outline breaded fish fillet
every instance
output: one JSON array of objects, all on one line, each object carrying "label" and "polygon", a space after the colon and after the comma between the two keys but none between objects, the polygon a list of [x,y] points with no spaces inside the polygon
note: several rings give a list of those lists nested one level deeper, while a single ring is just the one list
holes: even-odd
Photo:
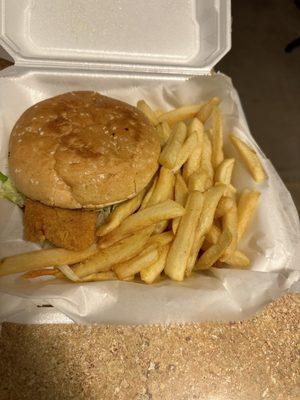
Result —
[{"label": "breaded fish fillet", "polygon": [[92,211],[82,210],[61,209],[61,208],[47,206],[39,202],[27,199],[25,204],[24,225],[24,238],[29,241],[36,242],[42,242],[46,239],[56,246],[72,250],[82,250],[92,245],[95,241],[95,234],[97,213]]}]

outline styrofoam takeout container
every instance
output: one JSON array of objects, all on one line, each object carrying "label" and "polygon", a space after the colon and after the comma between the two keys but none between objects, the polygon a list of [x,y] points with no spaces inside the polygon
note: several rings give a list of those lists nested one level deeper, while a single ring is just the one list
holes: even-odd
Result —
[{"label": "styrofoam takeout container", "polygon": [[[231,13],[229,0],[113,0],[0,0],[1,7],[0,30],[0,43],[15,61],[15,65],[2,71],[0,75],[0,130],[5,133],[0,135],[0,170],[7,170],[7,148],[9,133],[20,114],[31,105],[43,99],[66,91],[79,89],[98,90],[104,93],[123,93],[139,86],[150,87],[157,84],[167,85],[188,80],[192,76],[209,75],[213,67],[231,48]],[[59,307],[49,310],[36,307],[38,296],[24,307],[26,294],[19,293],[20,297],[12,296],[9,292],[1,297],[7,308],[6,319],[23,322],[66,322],[72,320],[59,312]],[[7,245],[2,253],[24,251],[24,242],[20,241],[20,248],[17,241],[13,242],[13,249]],[[157,319],[161,322],[173,321],[171,315]],[[234,99],[239,108],[241,117],[244,118],[238,97]],[[231,82],[225,77],[220,77],[220,81],[230,86]],[[111,322],[125,322],[121,318],[116,321],[112,318],[104,320]],[[142,318],[133,322],[146,322]],[[70,314],[73,320],[82,321]],[[9,213],[19,212],[10,208]],[[219,80],[215,80],[213,85],[218,85]],[[150,322],[158,322],[150,318]]]}]

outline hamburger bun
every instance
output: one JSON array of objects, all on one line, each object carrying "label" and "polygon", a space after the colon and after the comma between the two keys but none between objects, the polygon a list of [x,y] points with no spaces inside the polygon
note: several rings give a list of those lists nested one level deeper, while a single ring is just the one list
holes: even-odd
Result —
[{"label": "hamburger bun", "polygon": [[80,91],[66,93],[40,102],[25,111],[21,116],[12,130],[9,147],[9,162],[10,174],[18,190],[30,199],[39,201],[47,205],[70,209],[87,208],[99,208],[123,201],[134,196],[148,184],[158,167],[160,144],[155,129],[143,114],[136,107],[91,91]]}]

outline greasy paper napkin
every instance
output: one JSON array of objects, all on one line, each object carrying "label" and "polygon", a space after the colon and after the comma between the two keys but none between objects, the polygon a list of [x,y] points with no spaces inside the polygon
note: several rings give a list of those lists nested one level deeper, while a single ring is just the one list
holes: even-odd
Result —
[{"label": "greasy paper napkin", "polygon": [[[8,319],[13,320],[13,316],[29,310],[27,322],[35,321],[35,305],[49,304],[72,320],[82,323],[111,323],[134,324],[211,321],[227,321],[247,318],[271,300],[290,288],[300,279],[300,232],[298,215],[290,195],[270,162],[261,151],[250,133],[236,92],[229,78],[221,74],[200,77],[177,83],[170,80],[159,84],[149,81],[138,87],[136,79],[122,81],[117,78],[114,85],[94,74],[71,74],[65,77],[55,74],[44,74],[35,73],[0,80],[0,170],[7,170],[7,146],[10,132],[18,116],[27,108],[38,101],[66,91],[92,89],[132,104],[143,98],[153,107],[167,110],[178,106],[202,102],[213,96],[218,96],[222,99],[221,108],[224,116],[225,152],[228,157],[238,157],[227,138],[228,133],[233,132],[253,146],[259,153],[268,176],[267,181],[261,185],[255,184],[239,159],[236,163],[232,183],[240,190],[248,188],[262,192],[259,207],[251,226],[239,246],[251,259],[251,270],[223,269],[213,268],[209,271],[194,275],[181,283],[165,280],[149,286],[139,283],[114,281],[77,284],[63,281],[42,279],[26,281],[15,275],[0,278],[0,320]],[[37,245],[22,241],[22,212],[15,206],[2,199],[0,203],[0,257],[37,249]],[[54,317],[47,322],[57,322]]]}]

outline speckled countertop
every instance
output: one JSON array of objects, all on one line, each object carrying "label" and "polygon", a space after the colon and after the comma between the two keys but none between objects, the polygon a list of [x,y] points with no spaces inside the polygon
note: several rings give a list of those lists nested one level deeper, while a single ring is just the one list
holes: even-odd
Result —
[{"label": "speckled countertop", "polygon": [[0,399],[20,399],[45,400],[52,399],[151,400],[161,399],[170,400],[188,400],[192,399],[207,400],[253,400],[260,399],[293,400],[300,399],[299,333],[300,329],[300,295],[293,294],[284,296],[266,307],[261,314],[248,321],[225,324],[210,323],[169,326],[99,326],[63,325],[29,325],[3,324],[0,340]]}]

